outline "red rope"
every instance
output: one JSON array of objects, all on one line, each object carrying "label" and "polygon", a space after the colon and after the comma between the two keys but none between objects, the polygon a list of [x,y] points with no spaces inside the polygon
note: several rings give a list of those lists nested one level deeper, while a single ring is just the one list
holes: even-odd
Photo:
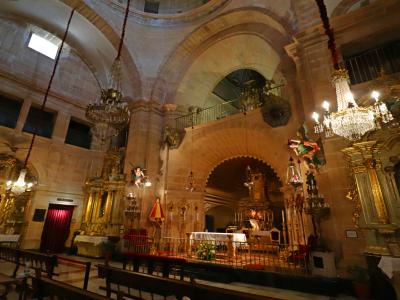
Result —
[{"label": "red rope", "polygon": [[317,5],[319,9],[320,16],[325,30],[325,33],[328,37],[328,47],[331,53],[331,56],[334,69],[337,70],[339,69],[339,61],[336,46],[335,40],[334,33],[331,27],[330,26],[329,18],[328,16],[326,7],[324,3],[324,0],[316,0]]},{"label": "red rope", "polygon": [[125,36],[125,32],[127,20],[129,14],[130,0],[127,0],[127,4],[125,12],[124,22],[123,23],[122,32],[118,49],[118,53],[116,59],[118,59],[120,58],[123,44],[124,36]]},{"label": "red rope", "polygon": [[[57,54],[55,62],[51,76],[49,82],[47,89],[45,93],[44,99],[40,109],[41,113],[44,109],[48,99],[48,95],[50,91],[55,74],[59,61],[60,57],[64,44],[65,40],[66,40],[70,25],[75,9],[73,9],[68,20],[67,26],[61,43],[60,48]],[[23,168],[25,169],[32,151],[33,147],[37,135],[38,134],[34,133],[31,141],[27,155],[25,159]]]}]

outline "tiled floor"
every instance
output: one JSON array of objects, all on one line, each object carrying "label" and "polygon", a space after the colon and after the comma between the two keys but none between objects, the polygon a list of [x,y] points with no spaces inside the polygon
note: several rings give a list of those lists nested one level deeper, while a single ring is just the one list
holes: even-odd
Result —
[{"label": "tiled floor", "polygon": [[[235,282],[228,284],[212,282],[202,280],[198,280],[199,283],[230,289],[271,297],[278,299],[289,300],[304,300],[308,299],[319,300],[331,300],[333,299],[348,300],[356,299],[348,296],[341,295],[335,298],[331,298],[326,296],[303,293],[299,292],[268,287]],[[78,287],[83,287],[85,269],[85,265],[60,259],[59,264],[55,271],[59,275],[54,277],[54,279]],[[105,286],[104,279],[98,278],[96,265],[103,262],[103,260],[91,259],[73,256],[74,257],[64,256],[67,258],[80,261],[84,263],[88,261],[92,262],[89,279],[88,290],[100,294],[105,295],[104,291],[99,289],[100,286]],[[14,265],[8,262],[0,261],[0,273],[11,275],[14,267]],[[10,292],[8,298],[11,300],[18,299],[18,296],[16,292]],[[111,262],[110,265],[117,267],[122,268],[122,264],[117,262]],[[18,273],[22,273],[23,269],[21,268]]]}]

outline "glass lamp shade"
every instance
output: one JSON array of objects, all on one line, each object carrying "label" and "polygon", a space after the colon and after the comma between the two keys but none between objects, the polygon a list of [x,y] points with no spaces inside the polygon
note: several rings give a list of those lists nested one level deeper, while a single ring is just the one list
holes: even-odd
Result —
[{"label": "glass lamp shade", "polygon": [[287,184],[289,184],[295,187],[302,185],[302,179],[301,174],[292,157],[290,157],[287,169],[287,176],[286,180]]},{"label": "glass lamp shade", "polygon": [[135,197],[135,186],[133,182],[129,182],[125,187],[125,193],[126,197],[133,198]]},{"label": "glass lamp shade", "polygon": [[13,194],[18,195],[23,193],[27,191],[31,191],[32,187],[33,187],[33,183],[29,183],[25,181],[25,178],[27,171],[26,169],[22,169],[18,178],[17,181],[7,181],[6,185],[7,189],[8,190],[12,192]]}]

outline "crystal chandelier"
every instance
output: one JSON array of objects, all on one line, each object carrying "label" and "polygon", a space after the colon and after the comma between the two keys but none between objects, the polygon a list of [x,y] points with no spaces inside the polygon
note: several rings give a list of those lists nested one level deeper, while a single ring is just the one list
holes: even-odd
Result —
[{"label": "crystal chandelier", "polygon": [[[7,191],[17,196],[25,192],[30,192],[34,184],[33,182],[26,182],[25,179],[27,172],[27,166],[30,156],[32,152],[36,137],[38,133],[33,133],[29,148],[22,168],[19,175],[18,179],[15,181],[9,179],[6,183],[6,187]],[[56,56],[54,65],[46,91],[44,97],[43,102],[40,108],[40,111],[43,112],[45,108],[56,71],[60,58],[61,53],[63,49],[65,41],[67,37],[71,21],[75,11],[75,9],[73,9],[70,14],[61,44]]]},{"label": "crystal chandelier", "polygon": [[34,183],[30,182],[29,183],[25,181],[25,178],[27,171],[26,169],[22,169],[16,182],[11,180],[7,181],[6,186],[7,191],[8,191],[15,195],[19,195],[25,192],[28,192],[32,190],[33,184]]},{"label": "crystal chandelier", "polygon": [[314,128],[314,132],[318,134],[325,132],[326,137],[330,137],[334,134],[341,136],[351,141],[360,139],[363,135],[369,131],[380,128],[384,124],[394,119],[385,104],[379,100],[379,93],[374,91],[372,95],[376,101],[374,105],[366,107],[359,107],[355,101],[350,89],[347,70],[343,68],[339,68],[338,55],[333,31],[330,25],[325,4],[323,0],[316,0],[325,32],[328,37],[328,47],[331,53],[332,61],[334,69],[332,82],[336,90],[337,104],[337,112],[329,112],[330,105],[328,101],[324,101],[322,105],[325,110],[322,123],[319,122],[319,113],[313,112],[312,117],[315,121]]},{"label": "crystal chandelier", "polygon": [[127,104],[123,99],[123,96],[121,90],[121,54],[130,3],[130,0],[128,0],[127,3],[120,41],[117,56],[114,61],[112,66],[107,89],[102,89],[100,99],[94,103],[89,104],[86,109],[86,118],[93,124],[91,130],[93,135],[100,139],[101,144],[104,144],[114,136],[116,136],[124,127],[128,123],[130,115]]},{"label": "crystal chandelier", "polygon": [[329,137],[335,134],[352,141],[359,139],[367,132],[381,127],[381,125],[394,119],[384,103],[379,100],[379,93],[375,91],[371,92],[376,101],[374,105],[366,107],[359,107],[355,101],[349,86],[347,72],[345,69],[339,69],[334,72],[333,83],[335,87],[336,91],[338,108],[337,112],[329,112],[330,104],[328,101],[324,101],[322,105],[324,112],[322,124],[319,121],[319,114],[314,112],[312,116],[315,121],[314,132],[318,134],[324,132],[327,137]]}]

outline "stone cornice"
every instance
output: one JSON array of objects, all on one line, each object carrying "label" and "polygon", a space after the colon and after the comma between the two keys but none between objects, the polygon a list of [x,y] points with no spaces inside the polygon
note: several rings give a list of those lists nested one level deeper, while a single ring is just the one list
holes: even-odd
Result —
[{"label": "stone cornice", "polygon": [[[230,0],[211,0],[205,4],[191,10],[177,14],[156,14],[148,13],[132,9],[130,9],[130,16],[132,16],[137,23],[145,25],[161,27],[170,26],[174,26],[194,21],[200,18],[211,14],[215,11],[225,6]],[[122,13],[125,9],[125,7],[116,1],[110,0],[103,0],[110,6],[118,10]]]}]

